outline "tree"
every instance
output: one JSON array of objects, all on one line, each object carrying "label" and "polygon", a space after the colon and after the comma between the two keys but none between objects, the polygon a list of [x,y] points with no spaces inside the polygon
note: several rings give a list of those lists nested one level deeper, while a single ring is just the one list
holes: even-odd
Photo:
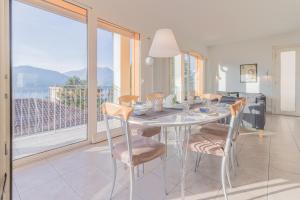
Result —
[{"label": "tree", "polygon": [[75,76],[71,76],[66,82],[62,89],[59,93],[60,99],[62,103],[68,106],[73,106],[77,108],[83,109],[86,107],[87,103],[87,81],[85,80],[81,80],[79,77]]}]

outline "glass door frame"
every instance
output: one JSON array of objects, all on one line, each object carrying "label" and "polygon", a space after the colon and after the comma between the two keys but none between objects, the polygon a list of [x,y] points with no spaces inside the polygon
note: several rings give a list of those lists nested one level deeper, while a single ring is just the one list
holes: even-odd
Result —
[{"label": "glass door frame", "polygon": [[[11,160],[12,156],[12,152],[11,127],[10,120],[11,116],[10,107],[11,94],[10,89],[10,1],[0,1],[0,11],[3,15],[0,19],[0,56],[0,95],[0,119],[1,123],[0,130],[0,154],[1,158],[0,167],[0,174],[1,188],[0,190],[4,189],[3,194],[3,199],[6,200],[11,199],[12,195],[12,183],[11,179],[12,175],[12,165]],[[1,185],[4,183],[6,185]]]},{"label": "glass door frame", "polygon": [[[112,44],[113,54],[113,70],[116,66],[121,67],[119,73],[119,85],[120,83],[119,92],[119,96],[126,95],[133,95],[140,96],[140,51],[140,34],[126,28],[118,26],[100,18],[97,18],[97,28],[96,32],[100,29],[107,31],[112,33],[113,40]],[[96,135],[92,138],[94,143],[103,141],[107,139],[105,131],[97,130]],[[120,136],[120,128],[116,128],[112,130],[112,132],[114,137]],[[97,33],[97,45],[101,39]],[[116,58],[118,58],[117,66],[114,63]],[[115,103],[118,103],[118,99],[114,98]],[[114,57],[115,55],[115,51],[117,52],[118,57]],[[116,36],[118,41],[119,42],[115,43]],[[98,65],[95,69],[98,70]],[[115,49],[116,45],[119,46]],[[99,49],[96,50],[99,51]]]},{"label": "glass door frame", "polygon": [[[32,155],[21,158],[13,161],[13,166],[19,166],[33,161],[39,159],[49,156],[57,154],[72,149],[91,144],[100,142],[106,139],[105,135],[97,133],[97,110],[95,109],[97,106],[97,30],[99,27],[99,18],[96,12],[96,10],[89,6],[78,2],[74,0],[69,0],[65,2],[67,2],[84,9],[87,11],[87,76],[88,83],[87,84],[88,91],[87,126],[87,140],[78,142],[46,151]],[[141,91],[140,84],[140,72],[141,74],[140,65],[140,45],[141,45],[139,33],[133,32],[134,46],[134,57],[132,62],[135,64],[131,65],[134,67],[132,75],[134,80],[130,80],[130,84],[133,90],[131,94],[139,95]],[[36,0],[18,0],[24,3],[30,2],[28,4],[35,6]],[[6,65],[7,70],[11,70],[11,64]],[[8,33],[10,38],[12,33]],[[12,130],[10,135],[12,139]],[[10,91],[13,89],[9,86]],[[11,58],[11,54],[7,57]],[[11,17],[6,17],[9,19]]]},{"label": "glass door frame", "polygon": [[[192,56],[196,59],[195,66],[195,71],[194,88],[195,96],[199,96],[203,94],[205,86],[205,80],[204,82],[205,74],[205,64],[206,58],[204,58],[201,54],[194,51],[190,51],[186,52],[181,52],[178,56],[178,60],[180,63],[180,68],[179,70],[181,75],[180,80],[181,86],[180,90],[179,101],[184,101],[184,99],[188,97],[185,95],[190,93],[189,88],[189,78],[188,76],[187,79],[187,83],[185,80],[185,56],[187,56],[189,61],[188,66],[188,73],[187,75],[189,76],[190,64],[191,66],[190,57]],[[170,91],[174,91],[174,89],[175,85],[171,85],[175,83],[175,78],[171,76],[175,74],[174,73],[175,69],[171,69],[173,67],[175,67],[175,60],[174,62],[175,57],[170,58],[170,70]],[[171,61],[172,58],[174,60],[172,61]],[[187,89],[188,91],[185,90]]]},{"label": "glass door frame", "polygon": [[[82,8],[86,10],[87,12],[86,20],[87,24],[87,78],[88,82],[87,86],[88,90],[87,126],[87,140],[82,141],[42,152],[32,155],[17,159],[13,161],[13,166],[19,166],[42,158],[60,153],[72,149],[90,144],[95,142],[97,121],[96,118],[96,110],[92,108],[96,105],[96,90],[97,86],[96,73],[96,65],[97,61],[96,52],[96,41],[97,37],[96,35],[97,19],[95,11],[96,10],[86,5],[81,4],[72,0],[67,2]],[[33,4],[36,2],[33,0],[21,0],[21,2],[27,4],[39,7],[38,4]],[[11,63],[6,66],[10,72],[11,77]],[[10,95],[12,90],[12,80],[10,80]],[[10,135],[10,139],[12,143],[12,135],[13,133],[11,128]],[[9,47],[9,56],[11,61],[11,53]],[[10,30],[9,39],[12,34]],[[11,6],[11,0],[10,2],[10,8]],[[11,40],[10,45],[11,47]],[[12,145],[11,150],[12,152]],[[11,22],[10,25],[11,28]]]}]

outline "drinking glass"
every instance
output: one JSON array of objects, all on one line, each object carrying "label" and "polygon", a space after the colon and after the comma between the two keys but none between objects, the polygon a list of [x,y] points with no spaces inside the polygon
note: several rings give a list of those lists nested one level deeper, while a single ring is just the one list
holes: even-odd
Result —
[{"label": "drinking glass", "polygon": [[189,113],[190,107],[189,103],[188,102],[184,102],[183,106],[183,110],[185,113]]}]

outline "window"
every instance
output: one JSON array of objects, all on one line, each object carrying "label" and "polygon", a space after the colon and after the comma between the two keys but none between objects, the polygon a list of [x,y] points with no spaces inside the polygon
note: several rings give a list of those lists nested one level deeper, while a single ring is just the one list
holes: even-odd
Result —
[{"label": "window", "polygon": [[190,53],[182,54],[170,59],[170,70],[171,78],[170,89],[171,93],[176,94],[177,100],[182,101],[190,95],[194,95],[199,96],[203,93],[203,61],[201,55],[192,52]]},{"label": "window", "polygon": [[180,102],[183,100],[182,95],[183,88],[181,87],[182,85],[182,69],[181,64],[182,62],[181,55],[178,55],[170,59],[170,82],[171,80],[170,86],[170,90],[171,94],[175,94],[176,96],[177,101],[181,101]]},{"label": "window", "polygon": [[194,95],[196,92],[196,71],[197,66],[196,65],[196,57],[188,54],[184,54],[184,84],[185,86],[184,95],[186,99],[189,95]]},{"label": "window", "polygon": [[87,11],[72,4],[62,1],[21,1],[13,0],[12,5],[12,81],[13,98],[12,102],[13,108],[13,155],[14,159],[38,153],[88,139],[87,138],[87,21]]},{"label": "window", "polygon": [[[118,103],[118,98],[122,95],[139,95],[139,68],[138,64],[139,42],[139,34],[133,32],[102,20],[99,20],[97,32],[97,102],[98,108],[97,119],[98,123],[97,128],[97,132],[103,132],[105,129],[101,112],[101,104],[108,101]],[[113,127],[120,127],[120,121],[111,121]]]}]

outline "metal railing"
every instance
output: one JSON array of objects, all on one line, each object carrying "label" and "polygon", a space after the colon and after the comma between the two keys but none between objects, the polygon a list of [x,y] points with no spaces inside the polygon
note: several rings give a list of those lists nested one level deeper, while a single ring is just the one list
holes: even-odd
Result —
[{"label": "metal railing", "polygon": [[[15,137],[28,136],[52,131],[56,132],[57,130],[69,128],[86,125],[87,123],[87,106],[88,102],[87,95],[88,90],[86,85],[68,85],[66,86],[55,86],[44,89],[14,90],[13,99],[13,136]],[[101,103],[108,101],[113,102],[119,95],[119,90],[114,87],[98,87],[97,92],[97,120],[100,122],[103,118],[101,114]]]}]

